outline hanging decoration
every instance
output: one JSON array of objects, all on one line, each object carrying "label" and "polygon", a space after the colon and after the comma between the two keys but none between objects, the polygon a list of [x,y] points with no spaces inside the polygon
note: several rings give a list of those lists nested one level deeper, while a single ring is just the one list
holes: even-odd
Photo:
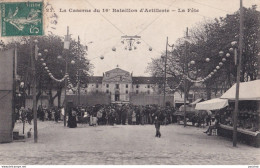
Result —
[{"label": "hanging decoration", "polygon": [[[188,77],[188,75],[182,73],[182,74],[185,78],[191,82],[195,83],[199,83],[204,82],[209,79],[216,73],[217,73],[224,64],[224,61],[225,63],[228,57],[229,59],[230,55],[228,52],[225,56],[227,57],[225,58],[220,59],[223,61],[221,62],[219,62],[219,63],[212,72],[211,72],[205,77],[199,80],[194,80]],[[219,54],[220,57],[223,57],[224,56],[224,52],[222,51],[220,51]],[[207,63],[210,59],[208,58],[206,58]]]},{"label": "hanging decoration", "polygon": [[[126,44],[125,49],[126,50],[130,50],[128,51],[135,50],[137,49],[136,43],[138,46],[141,42],[140,41],[141,36],[136,36],[138,35],[133,36],[129,36],[125,35],[127,36],[121,36],[122,41],[121,42],[122,44]],[[116,51],[116,48],[114,47],[111,49],[114,51]],[[150,48],[149,50],[151,51]]]},{"label": "hanging decoration", "polygon": [[46,63],[45,63],[43,58],[39,59],[43,62],[42,65],[46,71],[50,78],[57,82],[62,82],[68,77],[68,73],[67,75],[66,73],[62,79],[59,79],[55,78],[49,69],[49,68]]}]

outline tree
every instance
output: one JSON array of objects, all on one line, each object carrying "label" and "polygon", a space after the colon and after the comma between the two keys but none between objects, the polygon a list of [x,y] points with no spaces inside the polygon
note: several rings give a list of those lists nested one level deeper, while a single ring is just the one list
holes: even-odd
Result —
[{"label": "tree", "polygon": [[[187,43],[187,38],[181,38],[177,40],[174,51],[168,55],[168,59],[167,74],[174,78],[178,82],[184,77],[189,79],[187,90],[194,84],[194,81],[199,81],[204,83],[207,94],[207,99],[211,99],[212,88],[216,95],[219,89],[223,90],[230,87],[235,83],[236,71],[236,66],[234,62],[233,53],[230,53],[230,57],[226,56],[231,46],[231,41],[238,41],[239,27],[239,12],[235,12],[234,14],[225,16],[226,17],[200,23],[190,29],[188,41]],[[257,76],[257,58],[259,51],[258,36],[260,33],[260,12],[256,11],[256,4],[250,8],[245,8],[244,31],[243,43],[244,43],[242,64],[241,77],[241,81],[255,80]],[[153,75],[162,76],[164,69],[160,63],[159,59],[154,59],[148,66],[148,71]],[[185,64],[188,65],[188,73],[183,74],[183,68]],[[223,50],[224,56],[220,57],[218,52]],[[184,58],[187,53],[187,59]],[[181,85],[179,89],[183,90]],[[196,64],[191,64],[191,61]]]},{"label": "tree", "polygon": [[[36,61],[36,71],[37,93],[37,102],[44,91],[49,97],[49,105],[52,106],[55,99],[58,98],[58,106],[62,105],[61,104],[60,99],[62,90],[65,86],[65,81],[59,82],[54,80],[50,77],[50,73],[57,79],[62,79],[65,74],[65,61],[69,62],[68,63],[68,73],[71,81],[74,85],[77,79],[76,75],[78,70],[81,69],[86,73],[82,73],[83,79],[85,79],[88,73],[92,71],[90,69],[94,67],[87,64],[88,60],[85,58],[86,54],[86,50],[83,46],[79,44],[74,40],[72,40],[70,46],[70,50],[64,52],[63,46],[63,42],[61,37],[53,35],[44,36],[33,38],[38,40],[39,53],[41,54]],[[25,82],[28,94],[30,94],[30,89],[32,78],[31,70],[30,51],[31,53],[30,45],[30,41],[27,37],[23,37],[18,41],[14,43],[10,43],[8,47],[14,47],[15,43],[17,45],[18,55],[18,74],[21,78],[21,80]],[[75,64],[70,64],[71,60],[75,60]],[[47,65],[43,67],[43,63]],[[33,49],[33,55],[34,53],[34,47]],[[61,55],[63,57],[57,57]]]}]

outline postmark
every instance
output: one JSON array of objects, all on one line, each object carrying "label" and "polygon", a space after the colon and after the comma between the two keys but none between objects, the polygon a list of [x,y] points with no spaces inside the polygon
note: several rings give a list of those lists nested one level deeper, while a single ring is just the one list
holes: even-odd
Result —
[{"label": "postmark", "polygon": [[12,3],[1,3],[1,36],[31,36],[43,35],[44,32],[43,27],[43,3],[41,2],[14,2]]}]

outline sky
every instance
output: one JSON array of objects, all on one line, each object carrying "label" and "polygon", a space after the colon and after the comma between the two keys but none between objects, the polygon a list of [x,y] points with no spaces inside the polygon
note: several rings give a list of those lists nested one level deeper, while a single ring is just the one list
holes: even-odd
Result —
[{"label": "sky", "polygon": [[[95,67],[93,70],[95,76],[100,76],[104,72],[117,67],[117,65],[122,69],[132,72],[134,76],[149,76],[150,74],[146,71],[148,63],[154,58],[159,58],[162,52],[164,52],[166,47],[166,38],[168,37],[170,45],[175,43],[177,39],[185,36],[186,27],[191,28],[196,25],[215,18],[224,17],[228,14],[232,14],[239,9],[239,0],[48,0],[44,2],[49,3],[53,8],[55,12],[46,12],[44,16],[45,26],[45,35],[50,30],[57,35],[64,36],[67,32],[67,25],[74,40],[80,37],[81,43],[88,46],[88,53],[87,57]],[[121,36],[126,35],[137,35],[141,36],[140,44],[136,45],[137,49],[130,51],[125,49],[126,45],[121,43]],[[246,7],[250,7],[255,4],[259,4],[260,0],[244,0],[243,5]],[[141,9],[169,9],[170,12],[140,12]],[[138,10],[138,12],[113,12],[113,9],[127,9]],[[58,16],[56,25],[50,24],[53,20],[50,16],[54,13]],[[78,9],[91,10],[91,12],[69,12],[70,9]],[[188,9],[193,9],[197,12],[188,12]],[[101,12],[93,12],[94,9],[99,9]],[[104,56],[104,60],[100,60],[100,56]],[[185,12],[179,12],[178,10],[185,10]],[[112,51],[112,48],[116,48],[116,51]],[[152,51],[148,51],[151,46]],[[103,12],[103,9],[108,10]]]}]

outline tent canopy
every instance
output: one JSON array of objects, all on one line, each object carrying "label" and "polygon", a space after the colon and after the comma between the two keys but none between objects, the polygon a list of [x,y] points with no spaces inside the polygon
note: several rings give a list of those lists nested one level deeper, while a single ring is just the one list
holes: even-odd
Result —
[{"label": "tent canopy", "polygon": [[198,110],[218,110],[223,108],[227,106],[228,106],[228,100],[226,99],[215,98],[215,99],[208,100],[203,102],[197,103],[195,109]]},{"label": "tent canopy", "polygon": [[191,105],[195,105],[200,102],[204,101],[204,99],[202,98],[198,98],[200,99],[197,99],[193,102],[189,104]]},{"label": "tent canopy", "polygon": [[[239,100],[260,100],[260,80],[253,80],[255,81],[244,82],[240,83],[239,92]],[[235,100],[236,86],[236,84],[234,84],[230,89],[223,94],[220,98],[223,99]]]}]

